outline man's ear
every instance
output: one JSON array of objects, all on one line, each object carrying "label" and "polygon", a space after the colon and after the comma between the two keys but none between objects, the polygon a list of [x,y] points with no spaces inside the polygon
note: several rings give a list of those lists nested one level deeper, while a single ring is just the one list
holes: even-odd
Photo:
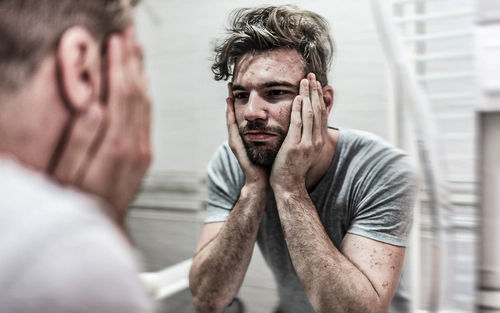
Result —
[{"label": "man's ear", "polygon": [[325,103],[326,111],[327,109],[327,114],[330,114],[330,112],[333,106],[334,100],[334,92],[333,88],[329,85],[322,87],[323,94],[323,98]]},{"label": "man's ear", "polygon": [[56,54],[58,70],[58,77],[62,95],[72,110],[83,111],[87,109],[92,103],[99,100],[100,93],[101,73],[101,68],[100,45],[87,30],[79,26],[75,26],[66,30],[61,37]]}]

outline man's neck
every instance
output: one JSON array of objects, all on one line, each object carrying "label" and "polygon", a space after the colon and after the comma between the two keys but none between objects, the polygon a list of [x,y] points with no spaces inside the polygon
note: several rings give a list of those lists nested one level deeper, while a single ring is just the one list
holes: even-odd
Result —
[{"label": "man's neck", "polygon": [[69,112],[63,106],[57,89],[55,67],[53,58],[47,58],[41,65],[36,74],[24,85],[20,91],[13,95],[3,95],[2,100],[0,122],[0,153],[16,158],[23,165],[42,172],[46,170],[59,139],[63,128],[69,116]]},{"label": "man's neck", "polygon": [[306,187],[308,192],[312,192],[320,181],[326,174],[333,160],[336,150],[339,139],[339,131],[336,129],[328,128],[327,133],[325,145],[324,145],[319,158],[315,164],[311,167],[307,174],[306,179]]}]

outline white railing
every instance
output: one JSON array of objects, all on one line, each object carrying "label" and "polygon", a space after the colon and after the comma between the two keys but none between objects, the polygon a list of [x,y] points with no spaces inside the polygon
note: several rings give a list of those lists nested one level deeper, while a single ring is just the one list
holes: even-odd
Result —
[{"label": "white railing", "polygon": [[141,273],[139,276],[142,282],[153,299],[160,300],[172,296],[172,295],[189,287],[189,282],[188,277],[190,268],[192,263],[192,259],[188,259],[184,261],[156,272]]},{"label": "white railing", "polygon": [[[395,91],[401,99],[401,93],[407,94],[406,109],[411,112],[417,143],[420,162],[424,177],[429,204],[431,211],[431,233],[433,237],[431,252],[431,283],[428,292],[430,312],[444,312],[441,303],[446,291],[447,279],[450,273],[446,267],[447,257],[445,250],[445,230],[447,217],[451,215],[451,208],[448,197],[448,190],[446,178],[444,172],[445,166],[441,163],[444,159],[435,120],[432,115],[428,99],[419,82],[422,78],[415,73],[412,66],[412,60],[402,42],[424,42],[443,39],[447,39],[473,35],[468,31],[462,31],[433,34],[417,35],[409,37],[401,37],[396,26],[397,21],[395,18],[392,9],[393,2],[385,0],[371,0],[374,18],[392,75],[398,84]],[[397,3],[409,2],[401,0]],[[426,19],[422,17],[418,21]]]}]

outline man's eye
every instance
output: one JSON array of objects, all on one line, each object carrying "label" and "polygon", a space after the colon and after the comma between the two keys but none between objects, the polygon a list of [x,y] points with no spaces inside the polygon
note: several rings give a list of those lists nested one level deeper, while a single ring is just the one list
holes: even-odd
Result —
[{"label": "man's eye", "polygon": [[271,90],[269,93],[270,96],[281,96],[287,94],[287,91],[281,90]]},{"label": "man's eye", "polygon": [[239,93],[234,95],[235,99],[244,99],[248,98],[248,93]]}]

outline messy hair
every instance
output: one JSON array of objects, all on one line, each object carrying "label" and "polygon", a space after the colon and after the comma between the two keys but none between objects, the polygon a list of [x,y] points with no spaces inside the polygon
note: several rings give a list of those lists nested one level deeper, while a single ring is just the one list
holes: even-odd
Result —
[{"label": "messy hair", "polygon": [[329,33],[329,24],[324,18],[315,13],[301,9],[292,5],[285,5],[281,6],[271,6],[252,8],[243,8],[233,11],[230,16],[230,20],[226,38],[219,42],[214,44],[215,55],[212,70],[215,76],[215,80],[226,80],[233,75],[234,66],[238,58],[247,53],[255,53],[277,49],[294,49],[300,54],[305,65],[305,73],[312,72],[316,74],[318,80],[324,86],[328,84],[327,75],[331,65],[334,49],[334,45]]},{"label": "messy hair", "polygon": [[132,20],[130,5],[134,5],[139,1],[133,0],[0,0],[0,90],[14,92],[36,72],[42,60],[57,47],[59,40],[65,30],[73,26],[79,25],[87,29],[98,42],[102,42],[105,37],[114,32],[119,32],[131,24]]}]

